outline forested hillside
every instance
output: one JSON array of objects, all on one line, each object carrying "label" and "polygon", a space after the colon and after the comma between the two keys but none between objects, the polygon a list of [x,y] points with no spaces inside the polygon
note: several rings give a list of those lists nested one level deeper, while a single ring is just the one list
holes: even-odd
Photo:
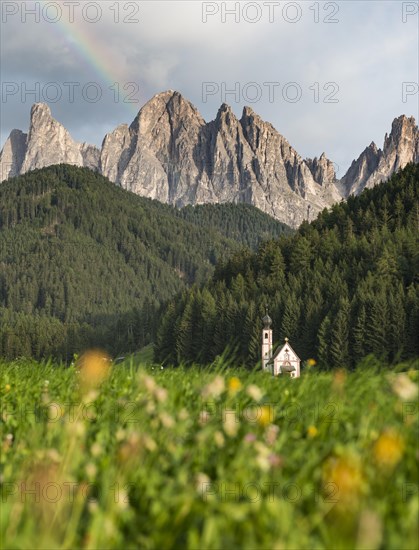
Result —
[{"label": "forested hillside", "polygon": [[274,339],[280,343],[286,335],[302,359],[315,358],[322,367],[352,366],[370,352],[388,362],[419,355],[419,292],[418,285],[419,263],[419,165],[408,165],[405,169],[392,177],[389,181],[335,206],[319,215],[315,222],[302,224],[297,234],[262,244],[256,253],[238,254],[218,266],[210,282],[202,287],[195,286],[170,303],[161,323],[155,349],[156,360],[171,363],[192,362],[209,363],[229,345],[238,361],[250,366],[259,360],[260,350],[261,318],[267,305],[273,321]]},{"label": "forested hillside", "polygon": [[205,207],[182,211],[122,190],[103,177],[89,170],[66,165],[58,165],[29,173],[0,184],[0,355],[11,357],[22,355],[41,357],[51,355],[67,357],[86,346],[99,345],[116,354],[137,349],[150,341],[156,329],[156,313],[161,304],[193,283],[201,284],[213,274],[215,263],[247,244],[255,245],[268,235],[278,235],[289,229],[252,207],[238,210],[228,205],[212,206],[209,214]]},{"label": "forested hillside", "polygon": [[199,227],[216,228],[226,237],[255,250],[262,241],[266,241],[287,234],[295,233],[288,226],[279,222],[258,209],[248,204],[225,203],[223,204],[209,204],[194,206],[187,206],[178,211],[179,216]]}]

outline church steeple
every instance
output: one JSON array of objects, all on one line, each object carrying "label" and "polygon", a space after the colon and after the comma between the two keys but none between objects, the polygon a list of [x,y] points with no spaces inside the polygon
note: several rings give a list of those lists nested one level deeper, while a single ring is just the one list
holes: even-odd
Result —
[{"label": "church steeple", "polygon": [[265,315],[262,320],[264,325],[265,330],[266,329],[270,329],[272,324],[272,320],[268,314],[268,308],[266,308],[266,315]]},{"label": "church steeple", "polygon": [[266,313],[262,320],[263,324],[262,337],[262,364],[263,370],[267,370],[269,361],[272,357],[273,348],[272,337],[272,331],[271,327],[272,323],[272,320],[268,314],[268,308],[266,308]]}]

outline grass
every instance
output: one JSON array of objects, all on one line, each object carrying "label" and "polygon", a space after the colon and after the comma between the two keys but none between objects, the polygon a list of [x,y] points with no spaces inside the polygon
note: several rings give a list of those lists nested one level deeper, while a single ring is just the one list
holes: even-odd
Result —
[{"label": "grass", "polygon": [[296,380],[276,378],[258,371],[251,372],[218,365],[212,369],[165,369],[140,365],[135,356],[112,368],[101,357],[90,353],[69,369],[47,362],[40,364],[23,360],[1,365],[0,392],[2,402],[1,465],[2,500],[0,522],[1,548],[213,548],[341,549],[417,548],[418,487],[417,408],[418,364],[403,365],[393,371],[381,370],[368,360],[355,372],[318,373],[315,366]]}]

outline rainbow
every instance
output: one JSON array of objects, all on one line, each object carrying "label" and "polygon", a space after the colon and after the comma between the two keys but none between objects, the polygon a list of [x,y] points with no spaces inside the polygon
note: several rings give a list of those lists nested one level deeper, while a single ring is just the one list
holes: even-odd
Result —
[{"label": "rainbow", "polygon": [[[101,40],[101,42],[81,24],[77,22],[77,14],[80,18],[81,12],[75,11],[74,21],[72,24],[68,17],[68,10],[63,9],[62,17],[56,22],[50,23],[50,27],[59,40],[64,40],[71,51],[83,64],[91,73],[92,69],[98,78],[97,83],[102,86],[103,94],[107,92],[113,97],[114,92],[116,93],[118,83],[119,85],[119,101],[126,107],[130,114],[136,116],[141,105],[140,89],[134,91],[133,87],[124,90],[124,85],[128,83],[123,71],[123,66],[120,60],[116,58],[115,52],[111,51]],[[129,97],[131,93],[132,98],[138,100],[138,103],[132,103],[124,102],[124,98]],[[46,6],[51,0],[39,0],[40,7]],[[75,8],[81,10],[81,4]]]}]

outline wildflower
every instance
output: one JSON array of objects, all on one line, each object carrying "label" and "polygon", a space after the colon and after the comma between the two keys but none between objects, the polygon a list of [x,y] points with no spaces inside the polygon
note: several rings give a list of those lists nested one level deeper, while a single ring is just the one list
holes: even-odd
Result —
[{"label": "wildflower", "polygon": [[163,402],[166,401],[168,394],[167,390],[164,388],[160,387],[156,387],[155,391],[155,395],[157,399],[159,402]]},{"label": "wildflower", "polygon": [[96,476],[97,472],[97,468],[95,464],[91,462],[90,462],[86,464],[85,469],[87,475],[89,479],[94,479]]},{"label": "wildflower", "polygon": [[118,488],[118,492],[115,496],[115,500],[118,508],[122,510],[128,509],[129,505],[129,497],[128,493],[125,488]]},{"label": "wildflower", "polygon": [[165,428],[170,428],[174,427],[175,423],[174,419],[167,413],[166,412],[162,412],[160,415],[160,420],[162,424]]},{"label": "wildflower", "polygon": [[125,439],[126,435],[126,431],[122,428],[118,428],[115,435],[117,441],[121,441]]},{"label": "wildflower", "polygon": [[340,457],[331,457],[326,463],[323,470],[323,474],[324,486],[329,488],[334,486],[336,489],[336,493],[333,497],[337,499],[338,504],[344,507],[353,504],[361,491],[363,483],[363,478],[358,457],[348,455]]},{"label": "wildflower", "polygon": [[101,455],[103,451],[103,449],[101,445],[97,442],[95,442],[91,447],[91,452],[92,456],[96,457]]},{"label": "wildflower", "polygon": [[253,443],[257,439],[255,434],[251,433],[247,433],[244,438],[244,441],[247,443]]},{"label": "wildflower", "polygon": [[51,461],[56,463],[60,463],[61,461],[61,456],[57,450],[53,448],[54,449],[49,449],[46,454]]},{"label": "wildflower", "polygon": [[307,360],[307,366],[310,368],[316,365],[317,363],[315,359],[311,358]]},{"label": "wildflower", "polygon": [[11,385],[10,384],[6,384],[5,387],[5,391],[8,392],[10,391],[11,387]]},{"label": "wildflower", "polygon": [[86,392],[82,398],[82,403],[87,405],[94,402],[99,396],[99,392],[97,390],[93,389],[90,390]]},{"label": "wildflower", "polygon": [[361,515],[359,523],[356,548],[367,548],[373,550],[375,550],[381,547],[383,530],[382,522],[377,513],[371,510],[364,510]]},{"label": "wildflower", "polygon": [[224,447],[225,443],[225,439],[223,434],[219,431],[216,431],[214,435],[214,440],[217,446],[217,447],[221,448]]},{"label": "wildflower", "polygon": [[242,387],[242,385],[238,377],[233,377],[231,379],[230,377],[228,384],[228,388],[230,393],[233,394],[237,393]]},{"label": "wildflower", "polygon": [[48,409],[48,418],[51,423],[53,423],[57,421],[63,417],[65,413],[65,410],[63,406],[59,403],[54,402],[49,404]]},{"label": "wildflower", "polygon": [[215,398],[220,396],[225,390],[225,383],[224,378],[218,375],[213,380],[213,381],[208,384],[203,388],[202,393],[202,397],[213,397]]},{"label": "wildflower", "polygon": [[257,418],[258,423],[262,426],[266,426],[272,422],[274,418],[274,410],[272,406],[270,405],[263,405],[260,409]]},{"label": "wildflower", "polygon": [[70,433],[76,435],[74,436],[80,437],[84,436],[86,431],[86,425],[83,421],[78,420],[74,422],[70,422],[66,424],[66,428]]},{"label": "wildflower", "polygon": [[148,392],[149,392],[154,394],[155,388],[156,390],[157,385],[154,379],[155,378],[149,377],[151,376],[144,375],[142,378],[142,383]]},{"label": "wildflower", "polygon": [[145,448],[151,452],[155,451],[157,449],[157,445],[155,441],[149,436],[146,434],[143,435],[143,440]]},{"label": "wildflower", "polygon": [[256,458],[256,462],[259,467],[262,471],[268,471],[271,467],[271,461],[270,457],[272,453],[264,444],[260,442],[256,442],[254,446],[257,453]]},{"label": "wildflower", "polygon": [[418,388],[416,384],[410,380],[410,378],[404,373],[402,373],[397,375],[388,377],[392,387],[393,392],[403,401],[407,401],[414,400],[417,396],[418,392]]},{"label": "wildflower", "polygon": [[133,461],[135,457],[138,457],[141,453],[143,449],[142,441],[137,433],[131,433],[127,440],[121,445],[118,451],[118,460],[125,463]]},{"label": "wildflower", "polygon": [[401,460],[404,450],[404,442],[401,436],[393,430],[388,430],[382,434],[375,443],[373,451],[375,460],[378,464],[380,466],[386,469],[391,469]]},{"label": "wildflower", "polygon": [[318,430],[315,426],[311,425],[310,425],[307,430],[307,434],[309,438],[315,438],[318,434]]},{"label": "wildflower", "polygon": [[146,408],[146,412],[150,415],[155,412],[156,408],[155,403],[151,400],[147,402]]},{"label": "wildflower", "polygon": [[223,424],[224,430],[226,434],[230,437],[235,437],[237,434],[239,426],[239,420],[237,419],[235,411],[231,410],[226,410],[224,415]]},{"label": "wildflower", "polygon": [[332,385],[334,390],[338,392],[342,390],[346,380],[347,375],[345,370],[343,369],[337,369],[334,375]]},{"label": "wildflower", "polygon": [[105,352],[95,350],[90,350],[83,354],[78,361],[78,365],[80,369],[80,376],[81,384],[83,389],[90,389],[98,386],[108,377],[110,368],[110,359]]},{"label": "wildflower", "polygon": [[44,382],[44,386],[47,387],[48,387],[50,382],[48,381],[50,380],[45,380]]},{"label": "wildflower", "polygon": [[280,455],[273,453],[272,453],[268,456],[268,460],[271,467],[276,468],[281,467],[283,464],[283,459]]},{"label": "wildflower", "polygon": [[90,498],[88,501],[88,510],[92,513],[96,512],[99,509],[98,502],[96,499]]},{"label": "wildflower", "polygon": [[187,410],[184,408],[183,408],[179,411],[178,416],[179,420],[184,421],[188,419],[189,418],[189,414]]},{"label": "wildflower", "polygon": [[6,440],[10,445],[12,442],[14,437],[13,434],[9,433],[6,436]]},{"label": "wildflower", "polygon": [[279,432],[279,428],[276,424],[272,424],[267,427],[265,435],[265,440],[268,445],[271,446],[274,444],[277,438]]},{"label": "wildflower", "polygon": [[203,425],[209,422],[211,417],[210,413],[208,411],[204,410],[202,411],[200,411],[199,418],[199,422],[202,426]]},{"label": "wildflower", "polygon": [[246,392],[253,400],[258,402],[262,399],[263,395],[264,395],[262,390],[257,386],[253,384],[252,384],[247,387]]},{"label": "wildflower", "polygon": [[197,493],[203,496],[206,494],[207,488],[211,483],[211,481],[207,474],[201,472],[196,475],[195,482],[195,486]]}]

